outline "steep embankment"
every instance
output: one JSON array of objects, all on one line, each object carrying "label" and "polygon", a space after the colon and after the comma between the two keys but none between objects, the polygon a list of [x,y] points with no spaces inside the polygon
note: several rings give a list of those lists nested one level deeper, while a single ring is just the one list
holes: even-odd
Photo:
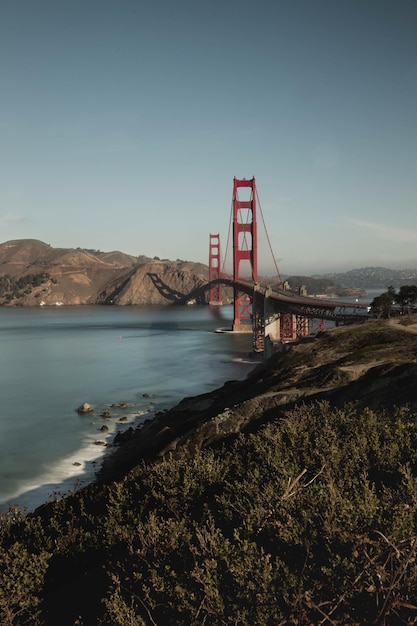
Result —
[{"label": "steep embankment", "polygon": [[193,453],[208,446],[220,443],[239,432],[256,429],[270,420],[276,420],[297,404],[307,405],[317,400],[327,400],[339,406],[351,402],[374,409],[417,402],[417,320],[412,324],[398,318],[389,323],[382,321],[369,321],[364,324],[342,327],[325,332],[314,338],[308,337],[295,344],[287,344],[264,365],[259,365],[246,381],[229,381],[219,390],[194,398],[185,399],[178,405],[137,431],[130,430],[120,438],[124,443],[103,465],[102,476],[122,475],[142,459],[151,459],[169,454]]},{"label": "steep embankment", "polygon": [[[203,270],[198,274],[193,271],[179,267],[175,263],[160,261],[153,261],[132,269],[130,273],[119,278],[107,285],[97,298],[97,303],[124,305],[142,304],[155,305],[175,304],[183,301],[185,295],[190,293],[195,289],[207,283],[207,272]],[[201,296],[204,302],[204,292]]]}]

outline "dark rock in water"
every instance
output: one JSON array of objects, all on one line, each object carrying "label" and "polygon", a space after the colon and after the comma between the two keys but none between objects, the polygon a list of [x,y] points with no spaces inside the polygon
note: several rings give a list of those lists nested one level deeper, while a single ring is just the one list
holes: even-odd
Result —
[{"label": "dark rock in water", "polygon": [[117,403],[119,404],[114,403],[110,405],[112,409],[113,408],[128,408],[128,403],[124,402],[120,403]]},{"label": "dark rock in water", "polygon": [[111,418],[111,413],[107,411],[103,411],[100,415],[101,417],[106,418]]},{"label": "dark rock in water", "polygon": [[94,443],[96,444],[94,445],[100,445],[105,446],[106,444],[105,442],[100,440],[96,440]]},{"label": "dark rock in water", "polygon": [[126,422],[128,418],[126,417],[128,416],[124,416],[122,417],[117,421],[122,422]]},{"label": "dark rock in water", "polygon": [[81,466],[81,463],[79,462],[74,462],[73,465],[76,466]]},{"label": "dark rock in water", "polygon": [[94,411],[94,407],[92,404],[85,402],[77,408],[77,412],[80,414],[84,414],[89,413]]},{"label": "dark rock in water", "polygon": [[104,425],[102,427],[101,425],[100,431],[103,432],[108,432],[109,429],[108,426]]},{"label": "dark rock in water", "polygon": [[147,398],[151,397],[150,396],[150,394],[148,393],[144,393],[143,392],[142,397]]}]

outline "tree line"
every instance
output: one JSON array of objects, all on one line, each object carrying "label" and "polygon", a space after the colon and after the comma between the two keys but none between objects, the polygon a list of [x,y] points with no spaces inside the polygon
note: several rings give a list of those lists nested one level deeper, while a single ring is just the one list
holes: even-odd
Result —
[{"label": "tree line", "polygon": [[390,286],[387,291],[376,297],[372,302],[370,306],[370,312],[378,318],[381,319],[386,319],[390,318],[394,311],[394,306],[396,314],[410,314],[417,301],[417,285],[402,285],[397,293],[394,287]]},{"label": "tree line", "polygon": [[2,300],[9,301],[15,298],[22,297],[31,293],[33,288],[38,287],[51,279],[50,274],[43,272],[42,273],[30,274],[18,277],[14,277],[8,274],[0,275],[0,297]]}]

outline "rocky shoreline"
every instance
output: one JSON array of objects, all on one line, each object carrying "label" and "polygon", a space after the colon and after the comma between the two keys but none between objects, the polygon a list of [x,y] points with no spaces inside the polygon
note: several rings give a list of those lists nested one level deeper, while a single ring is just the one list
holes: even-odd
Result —
[{"label": "rocky shoreline", "polygon": [[[180,450],[188,449],[191,453],[208,445],[212,445],[225,434],[219,424],[228,422],[228,428],[232,427],[228,419],[233,414],[228,404],[236,405],[246,398],[245,390],[255,371],[263,366],[257,365],[244,380],[228,381],[221,387],[211,392],[185,398],[172,408],[157,413],[153,417],[135,427],[131,426],[126,430],[118,432],[114,438],[112,448],[104,458],[102,465],[97,474],[98,481],[105,481],[119,479],[141,461],[154,461]],[[205,441],[199,441],[202,436]]]},{"label": "rocky shoreline", "polygon": [[116,436],[114,442],[115,448],[105,458],[97,476],[99,482],[120,479],[143,461],[156,461],[170,455],[192,455],[205,448],[223,444],[244,432],[255,430],[268,421],[282,418],[288,410],[300,403],[307,404],[319,400],[328,400],[339,405],[350,401],[373,408],[388,407],[394,403],[417,402],[417,323],[402,324],[401,320],[386,322],[372,320],[363,324],[341,327],[320,333],[315,337],[307,337],[296,343],[285,345],[266,362],[255,367],[243,381],[227,381],[221,388],[212,392],[184,399],[171,409],[160,413],[137,429],[131,428]]}]

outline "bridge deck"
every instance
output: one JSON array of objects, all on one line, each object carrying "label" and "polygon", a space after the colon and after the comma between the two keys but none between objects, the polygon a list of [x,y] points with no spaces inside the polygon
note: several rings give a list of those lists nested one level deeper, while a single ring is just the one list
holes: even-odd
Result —
[{"label": "bridge deck", "polygon": [[274,306],[277,312],[289,313],[310,318],[318,318],[337,321],[343,321],[359,319],[363,319],[368,312],[368,304],[364,303],[348,302],[330,299],[319,298],[312,296],[306,296],[286,290],[274,289],[268,286],[248,281],[242,281],[234,282],[230,279],[222,278],[221,281],[229,286],[236,287],[243,292],[253,296],[254,291],[259,296],[269,300]]}]

